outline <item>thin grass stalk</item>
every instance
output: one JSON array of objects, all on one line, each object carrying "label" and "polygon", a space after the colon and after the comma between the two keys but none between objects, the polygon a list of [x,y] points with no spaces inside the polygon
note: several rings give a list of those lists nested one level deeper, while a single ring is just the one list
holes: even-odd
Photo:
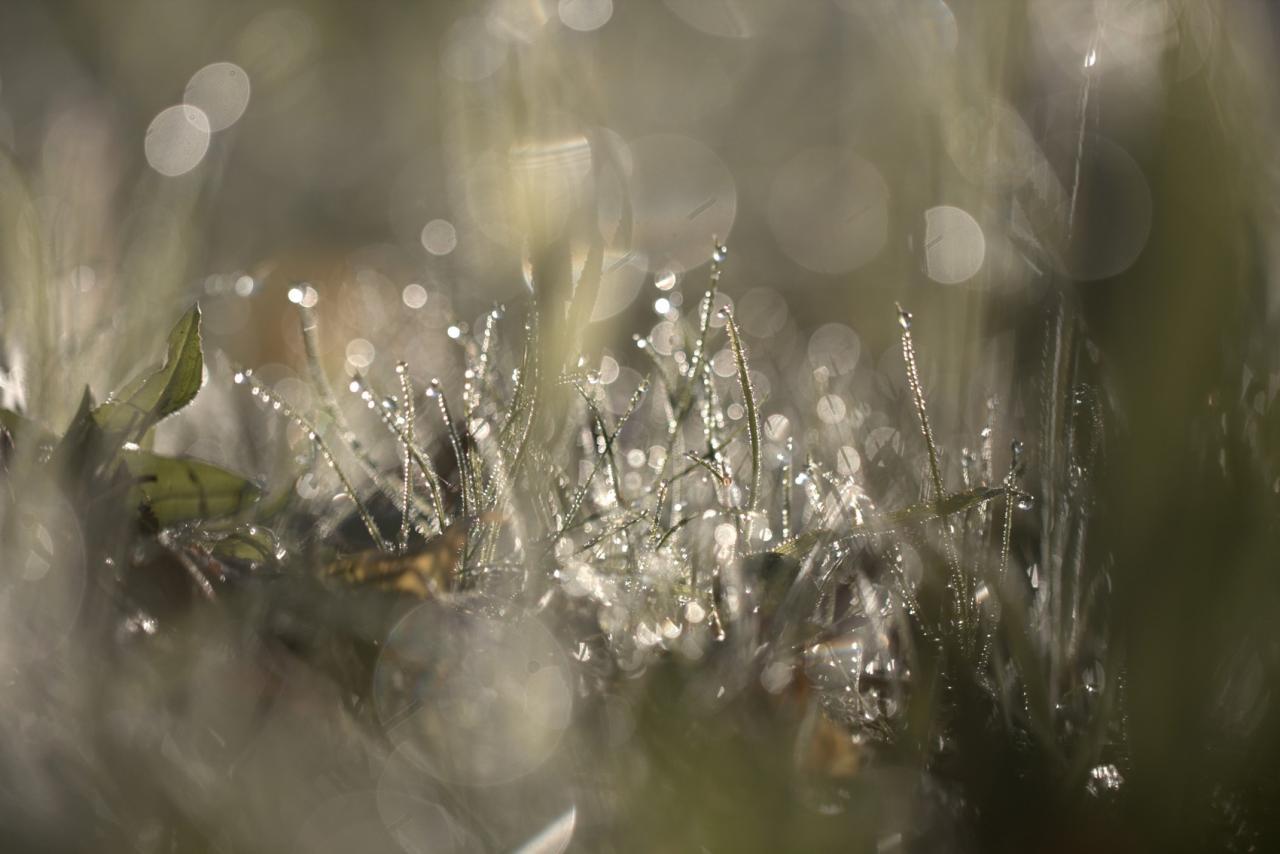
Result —
[{"label": "thin grass stalk", "polygon": [[382,551],[390,551],[389,545],[382,536],[373,518],[359,497],[355,489],[338,464],[336,458],[328,444],[312,423],[281,399],[252,379],[252,370],[237,371],[235,378],[237,383],[248,382],[251,394],[260,398],[283,417],[291,420],[305,431],[306,435],[338,477],[343,491],[353,502],[366,529],[377,548]]},{"label": "thin grass stalk", "polygon": [[745,417],[750,445],[752,473],[748,509],[754,512],[760,507],[763,464],[762,466],[762,449],[757,406],[753,387],[750,377],[748,365],[738,326],[731,312],[726,309],[722,312],[725,318],[737,370],[737,376],[744,400]]},{"label": "thin grass stalk", "polygon": [[398,550],[400,554],[407,553],[411,526],[412,467],[413,463],[410,448],[414,440],[415,409],[412,384],[407,371],[407,365],[400,361],[395,368],[400,381],[402,399],[401,410],[404,423],[404,437],[401,442],[403,475],[402,516],[398,542]]}]

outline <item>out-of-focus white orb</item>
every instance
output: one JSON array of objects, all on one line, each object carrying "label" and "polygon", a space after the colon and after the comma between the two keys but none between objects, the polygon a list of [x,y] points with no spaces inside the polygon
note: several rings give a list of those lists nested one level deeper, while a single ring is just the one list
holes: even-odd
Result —
[{"label": "out-of-focus white orb", "polygon": [[404,288],[402,294],[402,301],[408,307],[414,309],[419,309],[426,305],[428,298],[428,294],[425,288],[421,284],[415,283],[411,283]]},{"label": "out-of-focus white orb", "polygon": [[984,234],[978,222],[966,211],[952,206],[939,206],[928,209],[925,213],[924,253],[927,273],[931,279],[942,284],[956,284],[972,278],[981,268],[985,258],[986,246]]},{"label": "out-of-focus white orb", "polygon": [[834,377],[852,372],[856,366],[861,352],[861,342],[856,332],[846,325],[839,323],[829,323],[818,328],[811,337],[808,346],[808,357],[813,368],[824,368]]},{"label": "out-of-focus white orb", "polygon": [[632,201],[633,231],[630,247],[636,252],[635,261],[651,272],[662,273],[694,269],[710,259],[714,239],[726,241],[736,216],[737,194],[733,176],[718,155],[701,142],[682,135],[660,134],[641,138],[631,143],[632,169],[629,181]]},{"label": "out-of-focus white orb", "polygon": [[785,13],[787,4],[774,2],[770,0],[663,0],[668,9],[687,25],[709,35],[725,38],[747,39],[759,34],[774,17]]},{"label": "out-of-focus white orb", "polygon": [[537,769],[553,753],[570,721],[573,683],[566,656],[551,632],[531,615],[497,619],[428,601],[405,616],[388,635],[374,673],[374,694],[377,714],[387,736],[422,770],[445,782],[472,785],[494,785],[515,779]]},{"label": "out-of-focus white orb", "polygon": [[854,270],[872,260],[884,247],[888,233],[888,185],[874,166],[853,152],[836,148],[811,148],[797,154],[780,169],[774,181],[768,205],[768,220],[781,248],[796,264],[818,273],[842,273]]},{"label": "out-of-focus white orb", "polygon": [[616,315],[628,307],[637,297],[642,287],[645,277],[645,271],[638,262],[634,253],[606,253],[603,260],[603,269],[600,284],[592,310],[591,317],[592,322],[604,320]]},{"label": "out-of-focus white orb", "polygon": [[582,32],[594,31],[604,26],[613,14],[612,0],[559,0],[558,11],[561,22],[571,29]]},{"label": "out-of-focus white orb", "polygon": [[451,77],[464,82],[475,82],[487,78],[496,72],[507,60],[508,45],[495,35],[482,18],[469,17],[458,20],[446,33],[441,58],[444,70]]},{"label": "out-of-focus white orb", "polygon": [[425,249],[433,255],[442,256],[450,253],[457,247],[457,235],[455,227],[449,221],[442,219],[433,219],[424,226],[421,232],[421,241]]},{"label": "out-of-focus white orb", "polygon": [[180,104],[163,109],[151,123],[146,133],[144,144],[144,152],[149,165],[157,172],[168,177],[175,177],[186,173],[195,168],[204,158],[209,148],[211,132],[209,118],[200,108],[187,104]]},{"label": "out-of-focus white orb", "polygon": [[203,111],[208,119],[210,130],[215,132],[229,128],[241,118],[249,103],[251,88],[249,77],[246,71],[238,65],[228,62],[217,62],[201,68],[189,80],[184,95],[184,102]]}]

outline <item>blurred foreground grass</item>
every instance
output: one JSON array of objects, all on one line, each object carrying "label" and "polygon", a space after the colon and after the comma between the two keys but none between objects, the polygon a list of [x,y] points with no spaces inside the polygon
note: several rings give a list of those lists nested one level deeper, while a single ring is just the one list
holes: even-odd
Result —
[{"label": "blurred foreground grass", "polygon": [[[735,39],[676,0],[648,10],[617,6],[600,30],[580,34],[547,5],[490,4],[481,33],[504,32],[500,62],[460,51],[453,9],[316,3],[270,16],[245,4],[7,6],[0,71],[10,135],[0,156],[0,321],[5,401],[36,424],[5,423],[4,747],[0,749],[0,835],[16,850],[544,850],[1051,850],[1273,850],[1277,841],[1280,416],[1276,341],[1274,16],[1256,3],[970,3],[938,4],[737,4]],[[320,571],[373,545],[306,428],[270,414],[277,399],[309,418],[394,546],[403,445],[345,384],[359,374],[397,414],[413,399],[420,449],[449,492],[435,505],[425,476],[413,484],[413,554],[456,518],[470,517],[485,551],[461,578],[439,575],[454,604],[412,622],[413,597],[322,582]],[[237,62],[255,86],[243,119],[179,177],[158,175],[142,144],[145,127],[193,71],[217,59]],[[138,401],[142,430],[77,406],[143,373],[184,305],[204,302],[203,391],[189,410],[159,424],[163,395]],[[422,645],[404,652],[442,682],[426,744],[461,731],[454,779],[414,755],[377,708],[378,666],[398,625]],[[1020,488],[1032,496],[1001,557],[1003,498],[940,515],[891,306],[908,305],[947,494],[1002,487],[1010,440],[1026,444]],[[484,716],[469,727],[435,626],[456,619],[486,658],[490,687],[515,678],[534,730]],[[848,719],[794,638],[834,651],[884,635],[886,659],[912,667],[906,689],[876,672],[846,680],[875,720]],[[700,309],[713,233],[732,246],[720,286],[742,323],[763,438],[748,435],[748,401],[723,317]],[[956,616],[1003,559],[1022,587],[966,628]],[[245,476],[215,504],[205,469],[119,460],[193,452]],[[715,154],[665,183],[643,154],[691,151],[653,134],[699,139]],[[837,543],[860,523],[917,507],[908,524],[872,539]],[[719,232],[685,215],[684,184],[707,190]],[[929,225],[972,214],[983,252]],[[292,308],[318,297],[311,363]],[[230,379],[248,364],[271,397],[259,408]],[[573,691],[564,739],[538,754],[561,713],[560,676]],[[450,437],[427,390],[438,375],[460,436]],[[774,558],[786,529],[835,533]],[[616,278],[638,248],[671,265]],[[862,157],[874,168],[800,156],[814,147]],[[495,300],[510,303],[485,352],[485,318]],[[546,675],[537,695],[512,673],[514,660]],[[455,231],[447,251],[423,230],[438,218]],[[993,657],[975,660],[969,632],[990,633]],[[629,422],[628,400],[645,373],[653,384]],[[892,603],[889,631],[869,617],[878,596]],[[482,505],[461,506],[467,464]],[[565,534],[575,512],[599,528]],[[801,182],[812,162],[839,169]],[[407,396],[392,365],[409,361]]]}]

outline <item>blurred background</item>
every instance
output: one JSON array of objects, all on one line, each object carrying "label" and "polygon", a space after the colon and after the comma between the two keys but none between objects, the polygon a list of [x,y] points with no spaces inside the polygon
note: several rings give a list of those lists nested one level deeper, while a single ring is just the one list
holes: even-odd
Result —
[{"label": "blurred background", "polygon": [[[822,322],[844,323],[874,359],[894,342],[892,302],[910,303],[947,371],[972,376],[1014,353],[1010,337],[1045,294],[1069,281],[1113,317],[1177,288],[1175,279],[1132,297],[1156,272],[1147,249],[1165,240],[1211,242],[1222,229],[1247,237],[1213,211],[1214,197],[1235,191],[1225,216],[1262,217],[1272,173],[1263,144],[1274,120],[1274,18],[1266,4],[1181,0],[1029,2],[678,0],[640,4],[595,0],[496,0],[484,4],[153,2],[47,4],[6,2],[0,56],[0,145],[5,150],[6,339],[40,334],[63,342],[58,371],[85,370],[102,389],[137,356],[118,344],[186,300],[202,298],[210,340],[245,363],[293,365],[298,346],[286,294],[299,281],[314,286],[336,360],[388,371],[394,355],[444,361],[428,341],[405,342],[391,330],[444,327],[528,292],[526,265],[543,244],[565,241],[579,271],[594,240],[603,243],[605,276],[590,315],[595,346],[613,345],[658,323],[653,302],[708,259],[714,235],[732,248],[725,293],[744,302],[744,326],[776,351],[802,346]],[[38,325],[22,313],[35,285],[59,306]],[[35,389],[65,419],[72,391]],[[1155,216],[1186,198],[1186,216]],[[110,339],[109,359],[89,354]]]},{"label": "blurred background", "polygon": [[[910,307],[932,413],[952,459],[994,420],[1001,449],[1016,435],[1027,439],[1033,470],[1052,443],[1036,441],[1052,384],[1055,323],[1079,330],[1082,375],[1105,390],[1111,443],[1097,501],[1100,531],[1092,556],[1113,569],[1112,629],[1126,648],[1135,812],[1151,845],[1188,845],[1224,814],[1218,793],[1244,780],[1262,804],[1280,751],[1272,693],[1280,657],[1276,631],[1277,355],[1277,133],[1280,20],[1269,2],[1196,0],[547,0],[306,2],[5,0],[0,22],[0,401],[61,430],[87,382],[100,398],[155,355],[164,330],[192,299],[203,307],[211,388],[189,412],[163,426],[157,445],[256,472],[271,468],[254,444],[214,428],[244,415],[228,381],[234,365],[254,365],[263,381],[302,408],[310,402],[294,303],[313,308],[321,321],[322,359],[334,377],[364,372],[388,389],[401,358],[421,382],[462,383],[462,347],[494,305],[579,303],[583,324],[569,331],[620,412],[645,367],[633,334],[667,357],[679,350],[674,323],[695,313],[715,241],[728,245],[720,300],[733,306],[747,339],[765,416],[786,414],[808,438],[848,451],[843,475],[913,441],[894,302]],[[728,349],[715,354],[720,378],[735,372]]]}]

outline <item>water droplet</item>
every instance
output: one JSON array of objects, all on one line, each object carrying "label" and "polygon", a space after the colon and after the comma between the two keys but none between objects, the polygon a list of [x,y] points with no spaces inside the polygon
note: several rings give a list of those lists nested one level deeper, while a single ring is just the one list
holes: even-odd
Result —
[{"label": "water droplet", "polygon": [[245,377],[245,373],[241,371],[237,371],[233,377],[233,382],[236,384],[243,384]]},{"label": "water droplet", "polygon": [[1015,476],[1021,475],[1025,468],[1025,463],[1023,456],[1025,448],[1020,439],[1014,439],[1011,443],[1011,464],[1012,474]]},{"label": "water droplet", "polygon": [[910,330],[914,316],[900,305],[897,306],[898,318],[898,322],[903,330]]},{"label": "water droplet", "polygon": [[1105,680],[1105,674],[1104,669],[1101,663],[1096,661],[1091,664],[1086,666],[1081,673],[1081,681],[1086,691],[1091,694],[1095,694],[1102,690]]},{"label": "water droplet", "polygon": [[1113,792],[1119,789],[1123,784],[1124,780],[1117,767],[1113,764],[1096,765],[1090,772],[1090,779],[1085,786],[1091,795],[1097,796],[1105,792]]},{"label": "water droplet", "polygon": [[723,244],[716,242],[712,254],[712,260],[717,264],[723,263],[726,259],[729,251],[727,247]]}]

